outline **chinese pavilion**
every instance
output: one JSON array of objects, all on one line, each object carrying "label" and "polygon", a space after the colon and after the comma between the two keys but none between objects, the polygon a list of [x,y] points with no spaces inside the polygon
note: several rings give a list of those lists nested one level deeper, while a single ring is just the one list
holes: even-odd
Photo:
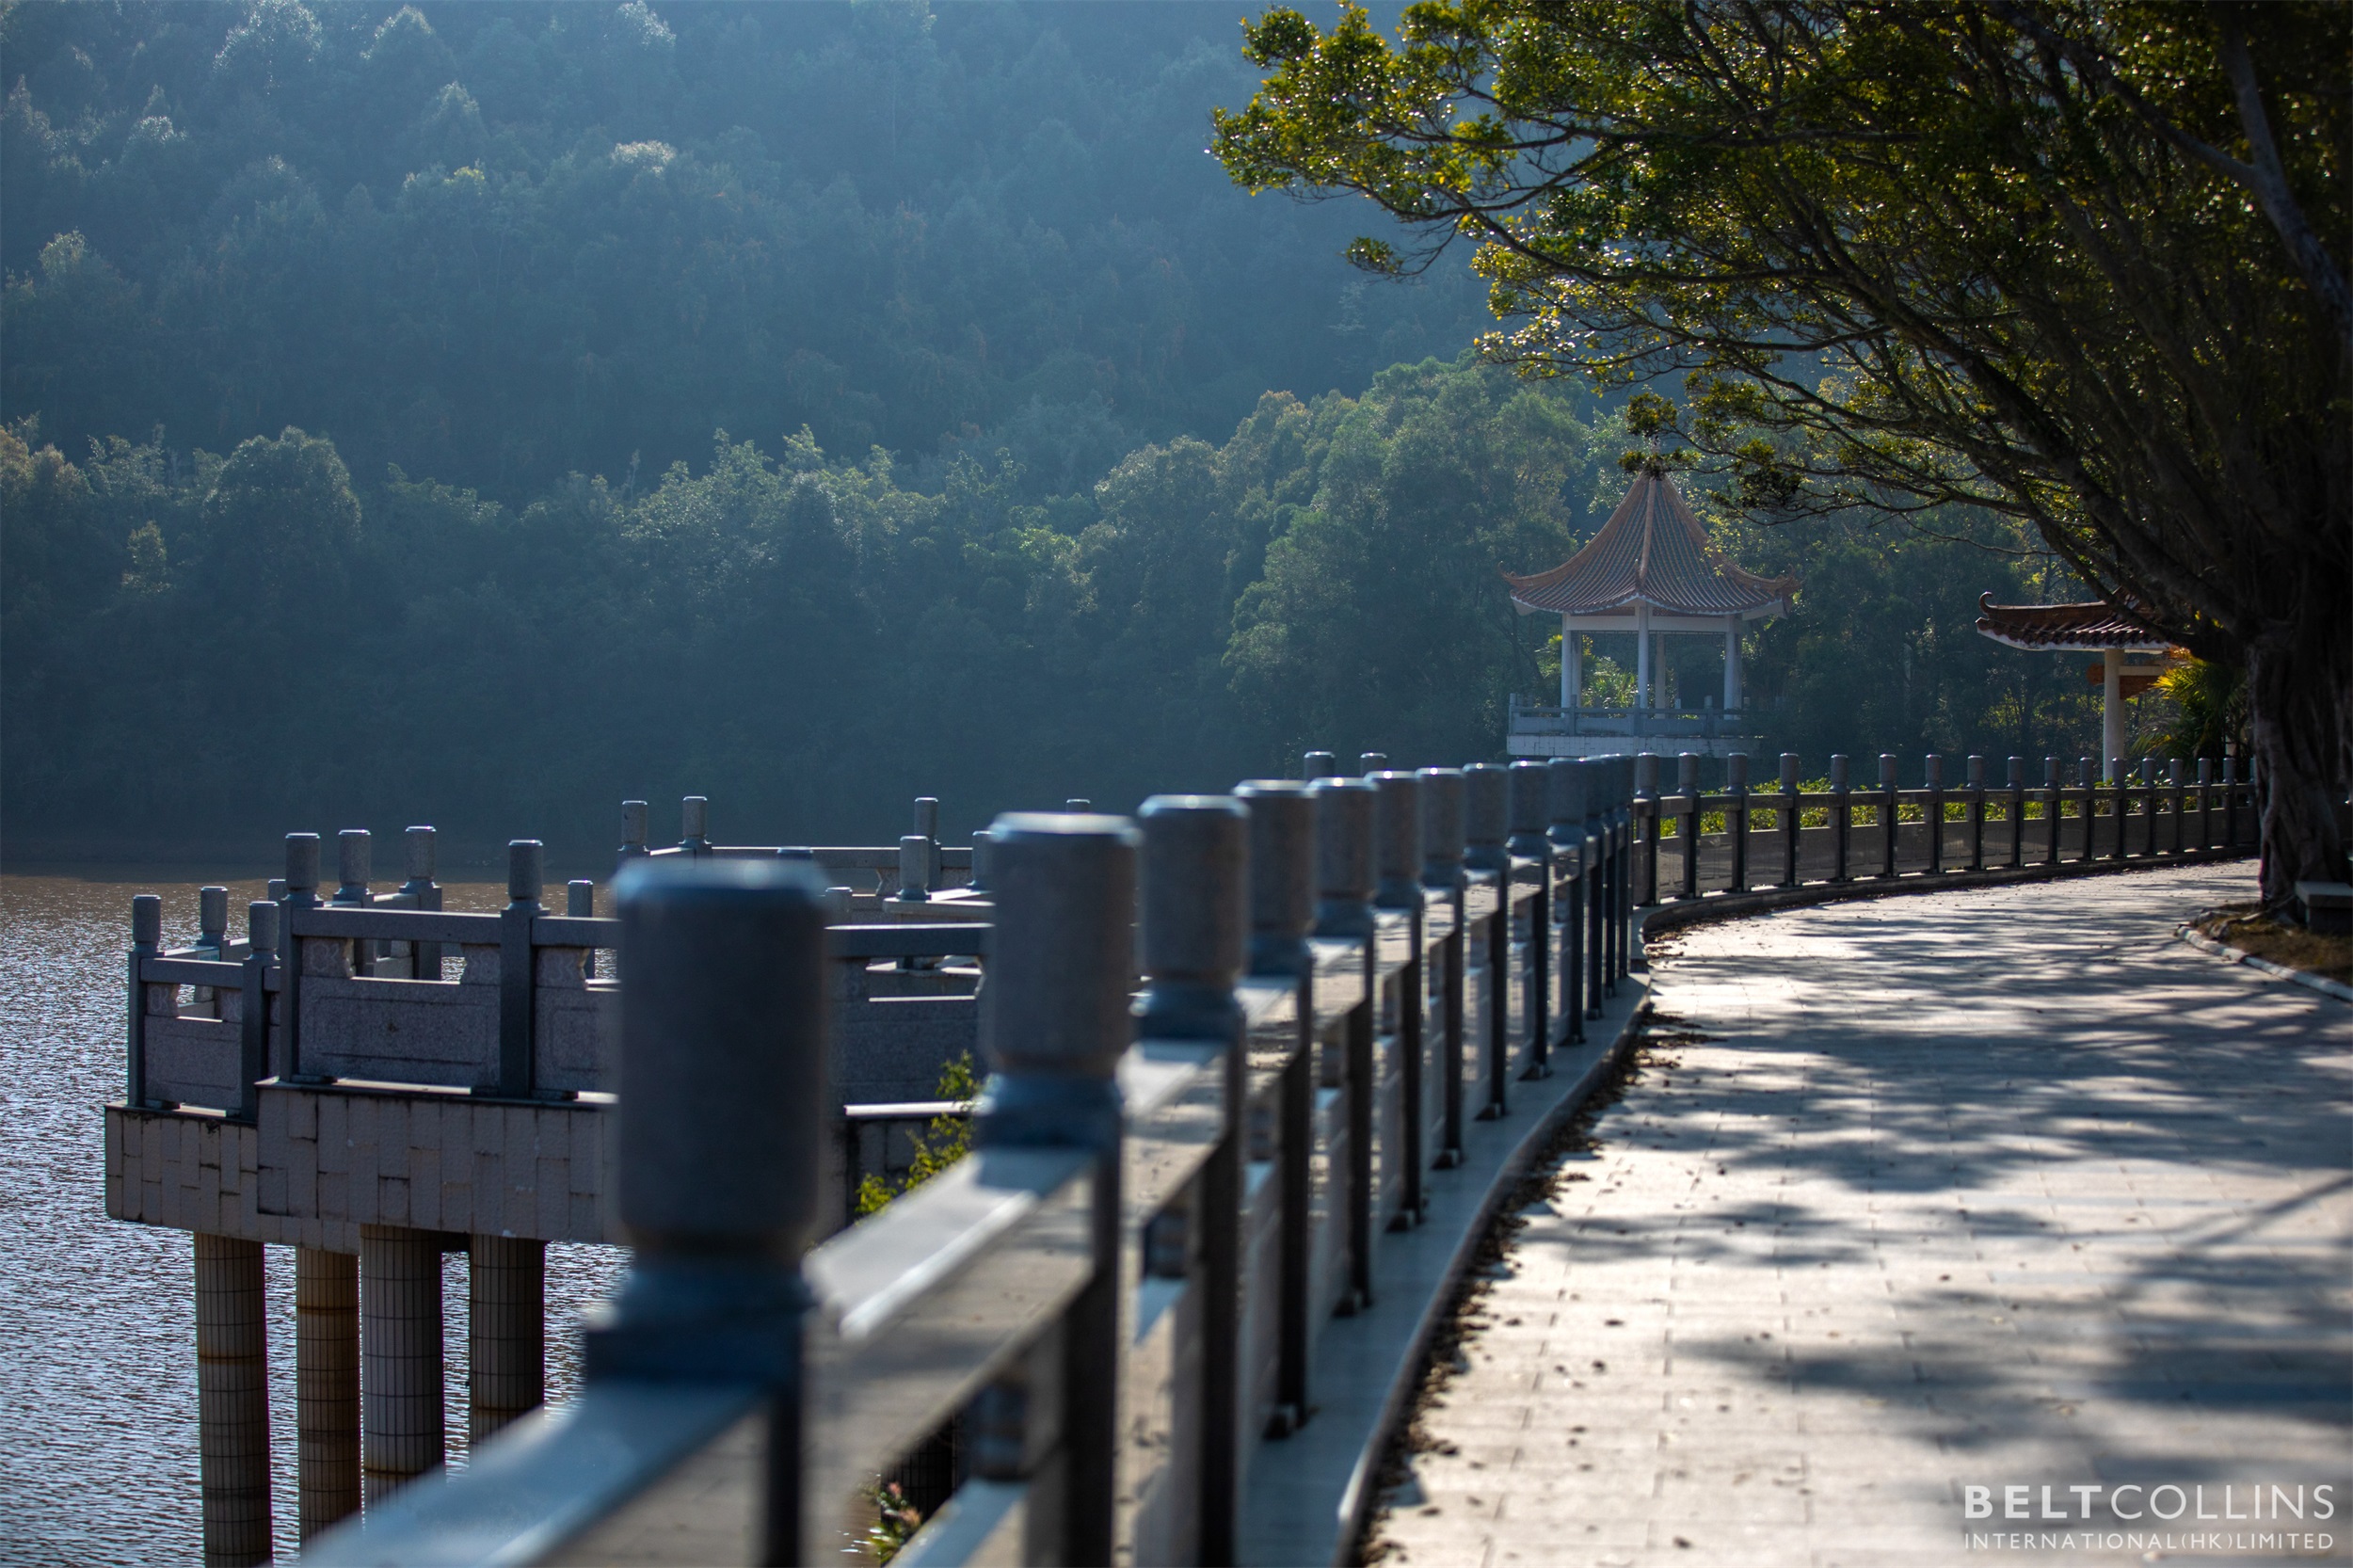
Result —
[{"label": "chinese pavilion", "polygon": [[1976,624],[1981,634],[2007,646],[2029,651],[2097,652],[2101,658],[2086,673],[2103,687],[2102,768],[2104,780],[2112,784],[2124,749],[2124,702],[2144,691],[2166,671],[2162,661],[2124,662],[2126,653],[2165,655],[2170,643],[2125,612],[2101,601],[2036,605],[1995,605],[1988,593],[1980,595],[1981,614]]},{"label": "chinese pavilion", "polygon": [[[1561,566],[1529,577],[1505,573],[1518,613],[1559,615],[1562,632],[1561,698],[1558,710],[1513,702],[1508,750],[1514,756],[1572,756],[1649,749],[1725,755],[1753,749],[1744,727],[1738,634],[1744,623],[1784,614],[1798,584],[1794,577],[1762,578],[1724,560],[1664,469],[1647,466],[1595,536]],[[1589,707],[1584,703],[1580,635],[1630,632],[1636,640],[1634,699],[1630,707]],[[1722,698],[1663,704],[1663,637],[1709,636],[1722,646]],[[1659,747],[1626,744],[1642,736],[1673,741]]]}]

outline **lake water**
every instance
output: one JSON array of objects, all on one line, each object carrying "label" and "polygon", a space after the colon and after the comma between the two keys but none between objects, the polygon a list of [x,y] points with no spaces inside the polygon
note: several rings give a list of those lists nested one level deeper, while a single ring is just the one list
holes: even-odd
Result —
[{"label": "lake water", "polygon": [[[142,1564],[200,1557],[197,1403],[191,1241],[187,1233],[113,1222],[104,1216],[102,1104],[124,1093],[124,958],[134,893],[162,894],[167,945],[184,946],[197,936],[198,888],[207,880],[230,887],[232,934],[242,934],[244,905],[265,895],[261,878],[200,877],[175,867],[148,876],[113,869],[83,874],[0,874],[0,936],[16,980],[0,998],[0,1560],[11,1563]],[[295,1556],[294,1250],[267,1248],[276,1527],[280,1560]],[[576,1337],[582,1309],[612,1288],[627,1255],[618,1249],[552,1244],[547,1261],[550,1400],[566,1400],[577,1388]],[[466,1258],[457,1254],[443,1261],[451,1462],[464,1464]],[[448,884],[448,908],[495,911],[504,901],[504,883]]]}]

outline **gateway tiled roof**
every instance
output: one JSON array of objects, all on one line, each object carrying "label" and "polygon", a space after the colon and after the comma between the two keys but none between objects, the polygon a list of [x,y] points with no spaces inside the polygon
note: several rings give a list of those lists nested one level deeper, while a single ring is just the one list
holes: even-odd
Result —
[{"label": "gateway tiled roof", "polygon": [[2128,649],[2164,649],[2171,640],[2154,632],[2129,615],[2102,601],[2041,605],[1995,605],[1988,593],[1980,595],[1981,615],[1975,625],[1983,635],[2009,646],[2029,650],[2115,648]]},{"label": "gateway tiled roof", "polygon": [[1722,560],[1710,545],[1705,530],[1665,473],[1644,471],[1594,537],[1560,568],[1530,576],[1505,575],[1517,609],[1576,615],[1609,613],[1641,602],[1673,614],[1709,616],[1780,613],[1798,585],[1795,577],[1762,579]]}]

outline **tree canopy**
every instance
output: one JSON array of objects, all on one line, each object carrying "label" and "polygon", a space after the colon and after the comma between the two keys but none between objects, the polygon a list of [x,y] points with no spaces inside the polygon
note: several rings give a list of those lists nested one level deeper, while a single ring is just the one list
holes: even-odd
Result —
[{"label": "tree canopy", "polygon": [[1863,505],[1901,510],[1965,504],[2028,522],[2091,589],[2206,658],[2247,665],[2256,745],[2266,773],[2265,888],[2276,899],[2297,877],[2346,875],[2339,812],[2353,751],[2353,297],[2345,289],[2352,10],[2325,3],[2201,8],[2097,0],[1992,0],[1942,8],[1857,0],[1439,0],[1408,8],[1395,44],[1351,7],[1329,33],[1279,8],[1248,26],[1248,54],[1269,73],[1248,107],[1218,115],[1218,151],[1233,178],[1253,188],[1359,191],[1403,222],[1408,238],[1360,237],[1353,254],[1374,271],[1410,271],[1457,237],[1472,240],[1503,329],[1488,350],[1537,372],[1578,370],[1608,384],[1681,376],[1683,400],[1637,399],[1636,428],[1691,441],[1750,516],[1769,521]]}]

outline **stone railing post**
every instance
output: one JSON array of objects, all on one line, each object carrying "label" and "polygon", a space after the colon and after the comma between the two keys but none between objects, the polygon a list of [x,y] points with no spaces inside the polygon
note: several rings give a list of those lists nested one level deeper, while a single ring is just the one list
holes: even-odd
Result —
[{"label": "stone railing post", "polygon": [[132,941],[128,952],[126,1035],[127,1045],[126,1104],[136,1109],[152,1105],[146,1092],[146,996],[139,970],[143,959],[161,955],[162,948],[161,896],[143,892],[133,897]]},{"label": "stone railing post", "polygon": [[1850,793],[1850,758],[1846,754],[1833,754],[1831,759],[1829,778],[1832,797],[1829,811],[1832,830],[1833,868],[1829,880],[1834,883],[1849,881],[1849,851],[1852,811]]},{"label": "stone railing post", "polygon": [[[976,1148],[1051,1147],[1081,1149],[1095,1158],[1092,1278],[1065,1310],[1057,1348],[1064,1469],[1057,1560],[1073,1563],[1112,1562],[1119,1440],[1121,1156],[1122,1103],[1115,1074],[1134,1032],[1128,1000],[1133,978],[1138,835],[1125,820],[1083,814],[1007,814],[993,824],[991,859],[998,904],[987,984],[982,994],[981,1043],[991,1072],[972,1116]],[[1032,1391],[1058,1384],[1018,1373],[985,1389],[972,1407],[974,1471],[988,1480],[1013,1480],[1036,1446],[1024,1440]]]},{"label": "stone railing post", "polygon": [[209,952],[213,961],[224,961],[229,945],[227,934],[228,917],[228,890],[225,886],[205,886],[199,889],[199,934],[193,948],[199,952]]},{"label": "stone railing post", "polygon": [[[338,886],[328,903],[332,907],[369,908],[374,904],[370,885],[372,871],[372,835],[366,829],[344,829],[338,832]],[[349,970],[356,977],[372,977],[378,943],[370,939],[355,939],[347,943]]]},{"label": "stone railing post", "polygon": [[1684,798],[1685,806],[1679,828],[1679,839],[1683,856],[1680,899],[1689,900],[1699,897],[1700,863],[1700,811],[1699,754],[1685,752],[1678,755],[1677,792]]},{"label": "stone railing post", "polygon": [[1726,891],[1746,892],[1748,878],[1748,777],[1749,759],[1746,754],[1733,754],[1725,758],[1726,827],[1727,841],[1731,854]]},{"label": "stone railing post", "polygon": [[[1405,915],[1408,926],[1407,960],[1393,981],[1397,998],[1396,1038],[1401,1058],[1400,1095],[1402,1106],[1403,1212],[1417,1219],[1425,1207],[1424,1174],[1430,1152],[1427,1147],[1425,1032],[1426,973],[1422,915],[1421,781],[1415,773],[1384,769],[1368,776],[1376,791],[1375,837],[1376,907]],[[1377,1021],[1384,1010],[1377,980],[1371,1009]],[[1374,1112],[1378,1116],[1378,1067],[1372,1072]]]},{"label": "stone railing post", "polygon": [[1965,760],[1966,808],[1971,849],[1967,869],[1974,873],[1985,870],[1984,843],[1986,821],[1986,759],[1980,755],[1971,755]]},{"label": "stone railing post", "polygon": [[266,976],[276,964],[280,939],[280,905],[259,900],[248,904],[248,952],[241,967],[240,1064],[238,1119],[249,1123],[258,1122],[259,1082],[269,1076],[269,998]]},{"label": "stone railing post", "polygon": [[1801,810],[1800,798],[1801,781],[1801,757],[1792,751],[1779,754],[1777,820],[1782,831],[1784,845],[1784,868],[1778,886],[1785,888],[1797,887],[1801,880]]},{"label": "stone railing post", "polygon": [[1342,1192],[1349,1256],[1350,1300],[1357,1308],[1370,1304],[1371,1138],[1375,1096],[1373,1048],[1372,945],[1376,928],[1370,903],[1375,888],[1372,855],[1375,808],[1375,788],[1360,778],[1326,777],[1312,787],[1318,805],[1318,913],[1316,936],[1355,938],[1363,941],[1367,997],[1347,1018],[1343,1053],[1322,1063],[1322,1086],[1343,1088],[1349,1130],[1349,1169],[1335,1180]]},{"label": "stone railing post", "polygon": [[1306,942],[1316,912],[1317,801],[1307,787],[1295,781],[1247,781],[1235,791],[1248,811],[1250,890],[1249,973],[1291,982],[1298,1004],[1291,1053],[1280,1070],[1274,1144],[1253,1151],[1253,1158],[1275,1162],[1279,1173],[1280,1218],[1276,1291],[1277,1342],[1274,1427],[1285,1433],[1306,1417],[1308,1390],[1311,1192],[1315,1071],[1311,987],[1314,959]]},{"label": "stone railing post", "polygon": [[616,852],[616,861],[625,866],[632,859],[648,854],[648,806],[644,800],[627,800],[622,803],[623,840]]},{"label": "stone railing post", "polygon": [[[410,899],[413,909],[437,912],[442,908],[442,889],[435,880],[437,872],[437,832],[431,825],[410,825],[404,834],[405,880],[399,891]],[[436,982],[441,978],[441,943],[411,943],[410,978]]]},{"label": "stone railing post", "polygon": [[[1599,782],[1585,759],[1554,758],[1548,761],[1549,824],[1547,830],[1556,873],[1551,882],[1554,907],[1551,930],[1559,979],[1556,988],[1561,1044],[1582,1041],[1587,984],[1587,934],[1593,917],[1601,910],[1607,840],[1588,833],[1589,792]],[[1563,875],[1561,868],[1575,868]]]},{"label": "stone railing post", "polygon": [[302,1063],[300,1043],[302,982],[304,967],[303,940],[295,934],[293,925],[300,911],[318,907],[320,840],[316,833],[297,833],[285,836],[286,872],[280,928],[281,966],[279,1013],[280,1061],[276,1067],[276,1076],[290,1083],[317,1084],[328,1081],[326,1077],[307,1071]]},{"label": "stone railing post", "polygon": [[1925,788],[1929,797],[1924,807],[1924,819],[1928,827],[1927,872],[1933,875],[1944,870],[1945,811],[1945,794],[1942,754],[1930,753],[1925,759]]},{"label": "stone railing post", "polygon": [[1463,1076],[1465,1046],[1465,1013],[1469,951],[1464,921],[1466,782],[1462,769],[1426,768],[1417,771],[1421,785],[1422,888],[1426,899],[1443,904],[1452,911],[1449,934],[1442,950],[1442,971],[1434,987],[1441,1013],[1440,1080],[1442,1144],[1433,1161],[1438,1168],[1450,1168],[1461,1160],[1463,1116]]},{"label": "stone railing post", "polygon": [[[1614,992],[1612,956],[1609,937],[1612,920],[1630,913],[1630,891],[1625,908],[1615,907],[1619,901],[1609,895],[1619,892],[1606,877],[1588,890],[1584,938],[1583,1007],[1577,1022],[1577,1038],[1585,1039],[1584,1021],[1601,1016],[1603,998]],[[1613,798],[1613,784],[1630,777],[1634,770],[1612,760],[1587,759],[1579,764],[1585,777],[1583,838],[1607,874],[1616,858],[1609,854],[1619,802]],[[1629,851],[1625,869],[1633,869]]]},{"label": "stone railing post", "polygon": [[2078,760],[2077,780],[2081,802],[2080,809],[2083,830],[2083,839],[2078,858],[2081,863],[2091,863],[2098,856],[2098,773],[2091,757],[2083,757]]},{"label": "stone railing post", "polygon": [[1303,779],[1310,784],[1324,778],[1340,776],[1336,755],[1328,751],[1313,750],[1305,754],[1303,764]]},{"label": "stone railing post", "polygon": [[2044,865],[2056,866],[2060,863],[2064,796],[2060,760],[2055,757],[2045,757],[2044,761],[2044,777],[2043,790],[2046,806],[2046,843],[2043,860]]},{"label": "stone railing post", "polygon": [[2177,756],[2168,758],[2167,779],[2172,820],[2170,853],[2180,856],[2186,848],[2185,776],[2184,760]]},{"label": "stone railing post", "polygon": [[1237,1452],[1251,1435],[1241,1429],[1241,1163],[1248,1095],[1243,1012],[1234,991],[1247,960],[1250,920],[1249,811],[1231,796],[1163,795],[1147,798],[1137,814],[1142,836],[1140,940],[1145,988],[1137,1006],[1137,1033],[1146,1039],[1197,1041],[1224,1050],[1224,1121],[1216,1147],[1202,1166],[1192,1222],[1199,1240],[1203,1288],[1198,1551],[1205,1561],[1235,1561],[1239,1500]]},{"label": "stone railing post", "polygon": [[892,902],[903,904],[921,904],[929,901],[928,882],[934,841],[919,833],[900,837],[898,847],[898,887]]},{"label": "stone railing post", "polygon": [[2025,862],[2025,759],[2013,755],[2006,759],[2006,810],[2008,819],[2009,844],[2006,865],[2010,869],[2021,869]]},{"label": "stone railing post", "polygon": [[701,857],[707,854],[711,846],[708,832],[708,798],[700,795],[689,795],[681,800],[681,838],[678,847],[690,857]]},{"label": "stone railing post", "polygon": [[[753,1384],[768,1390],[768,1430],[753,1474],[760,1562],[799,1562],[830,1554],[835,1519],[808,1517],[802,1495],[802,1323],[810,1298],[798,1261],[818,1228],[828,1072],[824,894],[808,868],[772,857],[741,861],[635,861],[616,882],[623,968],[612,1208],[635,1251],[624,1286],[584,1336],[585,1374],[591,1382]],[[1125,905],[1109,924],[1124,946],[1128,932]]]},{"label": "stone railing post", "polygon": [[1897,781],[1897,758],[1892,754],[1881,754],[1878,812],[1882,829],[1882,865],[1880,874],[1881,878],[1895,878],[1898,873],[1899,806]]},{"label": "stone railing post", "polygon": [[1634,766],[1634,795],[1649,803],[1650,809],[1643,814],[1641,833],[1641,872],[1640,902],[1646,906],[1658,904],[1658,861],[1661,828],[1657,805],[1659,793],[1659,758],[1657,753],[1643,752],[1636,757]]},{"label": "stone railing post", "polygon": [[475,1093],[512,1098],[531,1097],[535,1087],[534,1049],[536,967],[532,939],[532,922],[546,912],[539,900],[544,882],[544,851],[540,840],[510,840],[507,886],[508,901],[500,917],[500,1008],[498,1049],[494,1081],[476,1088]]},{"label": "stone railing post", "polygon": [[2153,757],[2144,756],[2138,760],[2137,780],[2142,796],[2143,838],[2142,855],[2153,857],[2158,852],[2158,824],[2160,799],[2155,776]]},{"label": "stone railing post", "polygon": [[1552,852],[1547,831],[1550,805],[1550,774],[1547,762],[1523,760],[1511,765],[1511,837],[1508,844],[1514,860],[1532,864],[1538,890],[1524,916],[1513,919],[1513,936],[1520,945],[1528,978],[1523,1022],[1532,1064],[1543,1062],[1551,1007],[1551,980],[1548,947]]},{"label": "stone railing post", "polygon": [[912,833],[925,841],[926,848],[922,869],[922,887],[926,891],[936,890],[942,883],[941,860],[937,829],[939,802],[936,797],[922,796],[914,801]]},{"label": "stone railing post", "polygon": [[1370,777],[1388,769],[1388,758],[1386,754],[1378,752],[1364,752],[1359,757],[1359,776]]}]

